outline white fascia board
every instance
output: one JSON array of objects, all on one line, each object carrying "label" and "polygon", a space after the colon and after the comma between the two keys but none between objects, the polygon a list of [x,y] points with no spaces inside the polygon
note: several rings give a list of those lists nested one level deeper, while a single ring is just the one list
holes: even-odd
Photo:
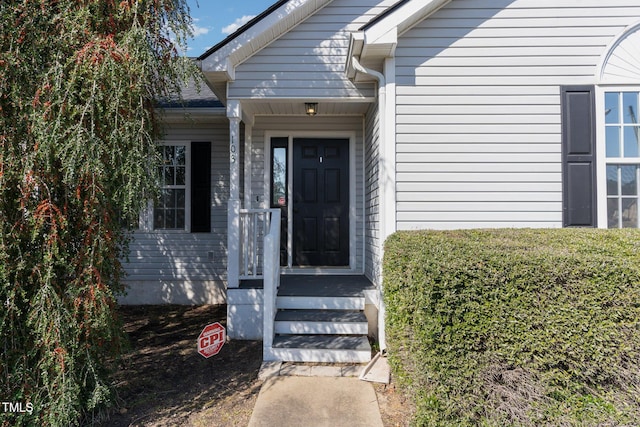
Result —
[{"label": "white fascia board", "polygon": [[368,59],[372,60],[378,64],[382,64],[385,58],[391,57],[395,56],[395,51],[397,44],[397,35],[396,28],[393,28],[375,42],[370,44],[366,37],[366,31],[360,31],[351,33],[349,49],[346,59],[345,71],[347,78],[354,79],[359,71],[354,66],[352,58],[364,61]]},{"label": "white fascia board", "polygon": [[385,33],[378,37],[373,41],[369,42],[369,35],[365,31],[365,45],[393,45],[397,44],[398,36],[398,27],[393,27]]},{"label": "white fascia board", "polygon": [[[201,62],[200,68],[206,78],[210,83],[231,81],[235,79],[235,67],[231,63],[230,59],[227,57],[218,63],[206,63],[207,60]],[[206,66],[212,64],[215,66],[213,67]]]},{"label": "white fascia board", "polygon": [[432,0],[428,1],[420,0],[415,0],[408,2],[364,31],[365,35],[366,44],[386,44],[393,38],[394,34],[396,38],[404,33],[452,0]]},{"label": "white fascia board", "polygon": [[385,58],[394,57],[398,41],[398,36],[397,27],[393,27],[387,32],[381,36],[374,42],[368,44],[366,31],[365,34],[365,42],[362,51],[362,57],[363,61],[367,57],[384,59]]},{"label": "white fascia board", "polygon": [[348,79],[353,79],[356,74],[356,70],[353,65],[352,58],[360,59],[364,45],[364,31],[359,31],[357,32],[352,32],[350,35],[350,42],[346,58],[346,62],[345,71]]},{"label": "white fascia board", "polygon": [[359,31],[357,32],[352,32],[350,35],[350,41],[349,48],[347,56],[350,58],[354,56],[358,57],[361,53],[365,40],[364,31]]},{"label": "white fascia board", "polygon": [[265,17],[234,39],[202,60],[202,70],[206,73],[213,73],[217,76],[224,76],[229,80],[233,80],[235,73],[235,67],[246,60],[300,23],[332,0],[291,0]]}]

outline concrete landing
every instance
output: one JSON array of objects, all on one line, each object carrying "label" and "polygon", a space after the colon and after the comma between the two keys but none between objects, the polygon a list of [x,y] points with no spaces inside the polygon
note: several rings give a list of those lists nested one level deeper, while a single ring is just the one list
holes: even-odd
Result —
[{"label": "concrete landing", "polygon": [[248,427],[285,427],[289,426],[326,427],[346,426],[383,427],[375,392],[371,384],[354,378],[338,377],[313,377],[275,376],[266,380],[261,389]]}]

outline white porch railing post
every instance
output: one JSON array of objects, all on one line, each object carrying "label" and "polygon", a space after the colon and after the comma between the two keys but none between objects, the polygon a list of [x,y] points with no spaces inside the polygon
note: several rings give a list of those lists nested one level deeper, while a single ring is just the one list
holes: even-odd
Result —
[{"label": "white porch railing post", "polygon": [[265,226],[269,225],[264,231],[268,230],[264,240],[264,259],[263,272],[264,276],[263,327],[263,359],[266,361],[273,360],[272,349],[274,334],[274,323],[276,311],[276,301],[277,293],[280,281],[280,216],[281,214],[279,209],[272,209],[267,212],[268,217],[270,212],[270,222],[265,217]]},{"label": "white porch railing post", "polygon": [[228,288],[239,288],[240,261],[240,212],[241,202],[239,198],[240,179],[239,158],[240,128],[240,123],[242,115],[239,101],[229,101],[227,108],[227,117],[229,118],[230,126],[229,162],[230,166],[228,216],[228,225],[227,254],[228,258],[227,273],[227,284]]},{"label": "white porch railing post", "polygon": [[258,219],[259,215],[254,215],[252,218],[252,225],[251,229],[252,235],[251,250],[257,255],[253,257],[252,273],[254,277],[258,275],[258,258],[257,254],[258,248]]},{"label": "white porch railing post", "polygon": [[248,249],[248,235],[247,226],[249,218],[246,214],[244,210],[240,210],[240,242],[241,260],[240,269],[239,269],[241,278],[247,274],[247,266],[249,262],[249,258],[250,252]]},{"label": "white porch railing post", "polygon": [[240,261],[240,206],[241,202],[238,200],[230,200],[228,204],[228,242],[227,287],[230,288],[239,288]]}]

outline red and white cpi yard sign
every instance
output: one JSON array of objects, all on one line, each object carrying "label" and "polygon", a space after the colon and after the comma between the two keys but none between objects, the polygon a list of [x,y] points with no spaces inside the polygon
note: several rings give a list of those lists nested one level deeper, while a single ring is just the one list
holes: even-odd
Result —
[{"label": "red and white cpi yard sign", "polygon": [[202,355],[203,357],[208,358],[219,353],[226,340],[226,334],[225,329],[219,322],[215,322],[204,327],[198,338],[198,353]]}]

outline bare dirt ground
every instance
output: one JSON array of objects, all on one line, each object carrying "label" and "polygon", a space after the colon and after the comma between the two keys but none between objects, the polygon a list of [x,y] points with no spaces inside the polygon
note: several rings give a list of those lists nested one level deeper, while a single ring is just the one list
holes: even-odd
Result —
[{"label": "bare dirt ground", "polygon": [[[262,357],[261,341],[231,341],[225,344],[219,354],[207,359],[197,354],[196,339],[203,327],[216,320],[226,326],[226,306],[125,306],[120,309],[131,344],[131,350],[123,359],[119,370],[114,377],[117,390],[117,404],[103,426],[247,426],[262,383],[258,378]],[[408,426],[413,412],[410,402],[396,388],[392,381],[392,385],[374,384],[383,420],[385,426]]]}]

